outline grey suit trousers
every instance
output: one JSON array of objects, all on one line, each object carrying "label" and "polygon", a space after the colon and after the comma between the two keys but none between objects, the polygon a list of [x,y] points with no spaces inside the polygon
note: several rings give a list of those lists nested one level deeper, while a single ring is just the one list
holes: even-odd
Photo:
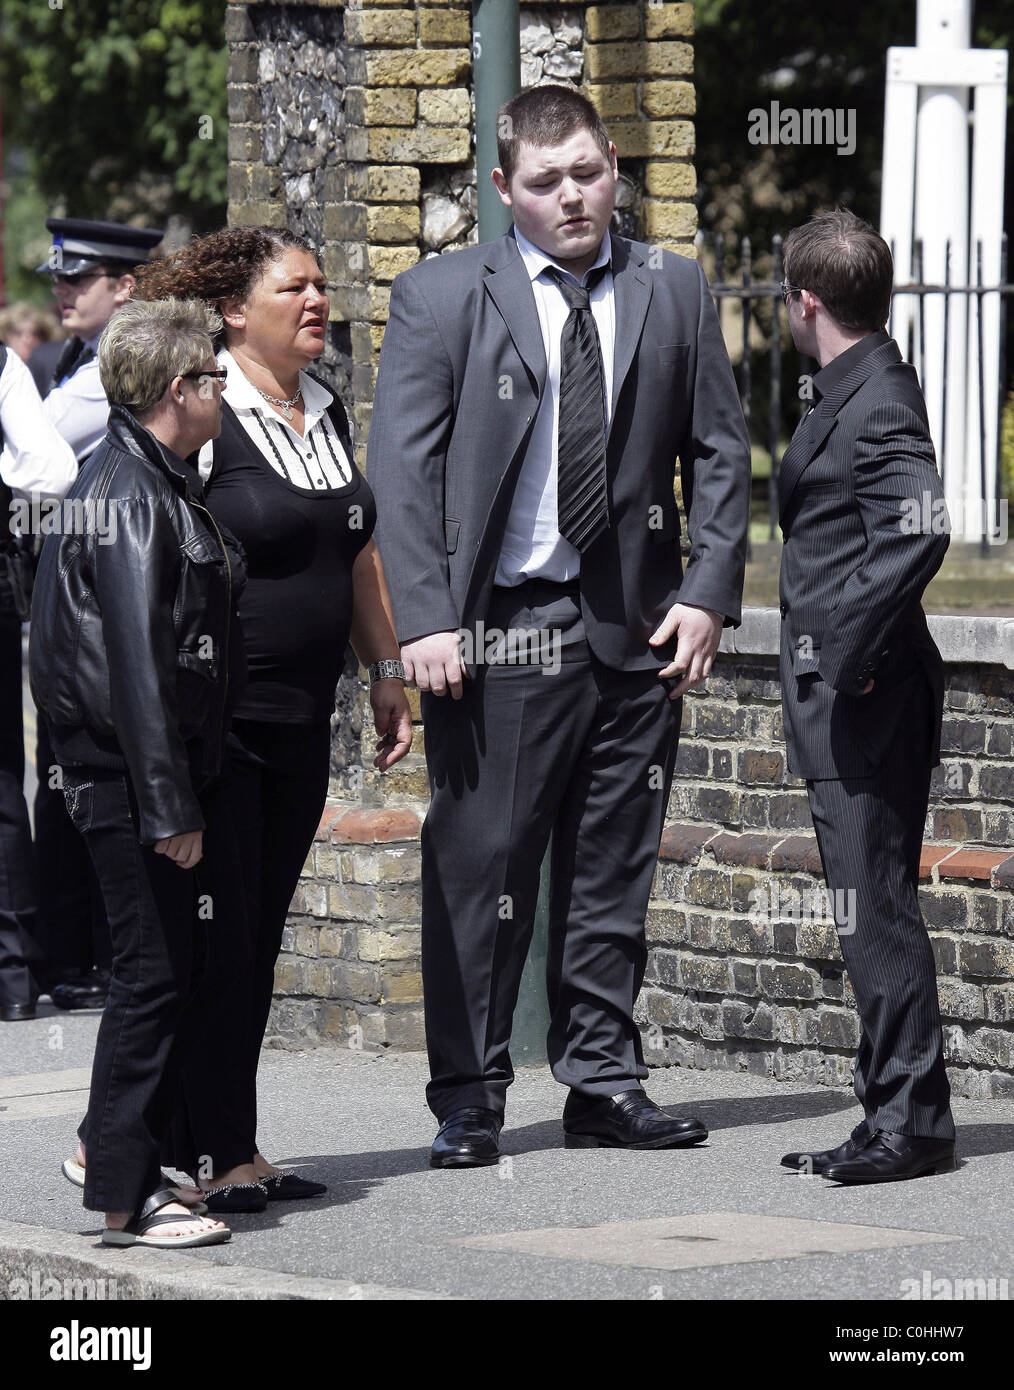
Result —
[{"label": "grey suit trousers", "polygon": [[426,1096],[438,1120],[465,1106],[482,1106],[503,1114],[506,1089],[513,1078],[509,1049],[511,1024],[538,899],[540,867],[552,834],[548,977],[551,1023],[546,1045],[555,1079],[589,1097],[610,1096],[637,1086],[646,1074],[633,1008],[647,963],[644,924],[676,755],[682,702],[670,702],[654,671],[618,672],[599,663],[587,645],[577,598],[525,585],[521,590],[495,590],[486,628],[539,629],[557,634],[561,662],[554,672],[544,664],[482,664],[465,684],[462,700],[424,695],[422,703],[432,800],[422,833],[423,971],[427,1042],[432,1076]]}]

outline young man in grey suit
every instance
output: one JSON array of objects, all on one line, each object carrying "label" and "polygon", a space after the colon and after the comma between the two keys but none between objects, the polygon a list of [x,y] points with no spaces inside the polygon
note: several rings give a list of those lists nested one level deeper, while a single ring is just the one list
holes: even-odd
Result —
[{"label": "young man in grey suit", "polygon": [[784,547],[780,583],[782,700],[789,768],[805,779],[818,845],[861,1022],[854,1086],[866,1117],[840,1147],[822,1152],[787,1154],[781,1162],[844,1184],[908,1179],[954,1166],[954,1132],[944,1063],[933,954],[917,900],[918,869],[932,768],[939,760],[944,664],[929,633],[920,601],[948,546],[948,536],[923,526],[920,518],[939,515],[942,490],[918,378],[886,331],[894,276],[890,250],[871,227],[846,210],[817,215],[785,239],[783,296],[795,345],[821,364],[812,381],[813,402],[783,457],[778,484]]},{"label": "young man in grey suit", "polygon": [[[440,1168],[495,1163],[512,1069],[508,1050],[513,1011],[533,925],[542,859],[552,834],[548,980],[551,1019],[547,1050],[555,1077],[570,1089],[563,1116],[567,1145],[659,1148],[695,1144],[708,1136],[699,1120],[666,1116],[640,1088],[646,1072],[633,1010],[646,964],[644,923],[676,753],[683,692],[708,675],[724,623],[739,622],[751,469],[736,387],[704,276],[696,262],[609,234],[617,157],[594,107],[572,89],[549,86],[517,96],[500,114],[499,167],[492,176],[515,226],[497,241],[424,261],[395,280],[375,399],[367,460],[405,670],[421,689],[432,800],[423,831],[423,978],[431,1078],[426,1097],[441,1126],[430,1161]],[[691,544],[686,573],[682,571],[674,477],[678,455]]]}]

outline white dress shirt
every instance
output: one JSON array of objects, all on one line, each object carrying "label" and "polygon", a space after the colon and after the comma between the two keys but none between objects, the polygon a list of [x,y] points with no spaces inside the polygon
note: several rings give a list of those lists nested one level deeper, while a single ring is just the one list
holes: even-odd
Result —
[{"label": "white dress shirt", "polygon": [[[0,462],[0,476],[12,491],[62,498],[76,478],[77,465],[73,451],[46,417],[44,406],[28,368],[15,352],[8,350],[0,381],[0,420],[4,441]],[[6,535],[8,518],[3,518],[1,524]]]},{"label": "white dress shirt", "polygon": [[[300,435],[261,395],[226,348],[217,354],[218,363],[227,370],[225,399],[262,455],[277,473],[295,486],[311,491],[339,490],[347,486],[353,478],[353,467],[342,442],[326,412],[334,397],[331,391],[301,371],[298,377],[304,411],[304,434]],[[209,441],[200,451],[198,461],[200,475],[206,482],[211,473],[214,441]]]},{"label": "white dress shirt", "polygon": [[[108,421],[109,405],[100,380],[97,358],[93,358],[52,388],[44,399],[43,406],[47,418],[69,445],[79,462],[89,455],[105,435]],[[96,353],[101,332],[88,341],[88,346]]]},{"label": "white dress shirt", "polygon": [[[515,227],[516,240],[532,283],[547,360],[546,386],[521,470],[507,521],[494,583],[510,587],[534,577],[560,582],[576,578],[580,569],[580,553],[558,530],[557,490],[557,461],[562,331],[571,310],[558,283],[546,271],[554,266],[577,284],[585,284],[526,239]],[[590,306],[599,337],[603,361],[607,425],[610,418],[615,330],[614,280],[610,269],[590,292]],[[611,241],[607,230],[593,267],[609,264],[611,256]]]}]

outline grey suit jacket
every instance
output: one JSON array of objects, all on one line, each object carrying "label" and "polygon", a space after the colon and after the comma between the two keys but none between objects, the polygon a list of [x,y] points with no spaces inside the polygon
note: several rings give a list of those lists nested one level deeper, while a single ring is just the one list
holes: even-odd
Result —
[{"label": "grey suit jacket", "polygon": [[[532,285],[514,237],[509,233],[498,240],[424,261],[396,278],[381,356],[366,465],[378,506],[377,537],[390,587],[401,642],[433,632],[471,626],[486,615],[507,515],[546,383],[547,365]],[[616,324],[612,416],[606,449],[612,524],[582,556],[581,600],[589,644],[602,662],[616,669],[657,669],[662,661],[647,639],[676,600],[718,611],[732,624],[740,621],[750,477],[748,440],[732,372],[704,275],[695,261],[612,236]],[[680,521],[672,489],[679,455],[691,548],[685,577],[680,557]]]},{"label": "grey suit jacket", "polygon": [[[922,394],[915,372],[886,333],[878,333],[868,353],[826,395],[799,428],[783,458],[779,478],[780,516],[784,542],[780,577],[782,702],[789,766],[795,774],[809,779],[871,776],[879,765],[913,694],[914,681],[929,679],[934,692],[935,734],[928,756],[938,762],[944,665],[928,631],[920,600],[926,586],[941,564],[950,538],[921,524],[942,492]],[[870,677],[875,686],[867,696],[860,693]]]}]

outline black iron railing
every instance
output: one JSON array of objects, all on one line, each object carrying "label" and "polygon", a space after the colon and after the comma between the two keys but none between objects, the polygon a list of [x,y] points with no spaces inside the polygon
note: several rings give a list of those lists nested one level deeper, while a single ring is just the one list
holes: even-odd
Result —
[{"label": "black iron railing", "polygon": [[[777,488],[783,418],[782,346],[787,325],[783,323],[782,282],[782,237],[773,236],[770,251],[770,279],[753,280],[753,249],[750,237],[739,242],[738,278],[728,271],[726,239],[720,234],[702,246],[714,255],[714,272],[710,288],[717,305],[727,298],[741,303],[741,330],[738,343],[726,343],[737,369],[740,396],[751,439],[762,438],[771,459],[767,498],[770,538],[775,538],[777,523]],[[986,499],[988,490],[998,507],[1003,498],[1002,417],[1008,391],[1006,342],[1008,300],[1014,292],[1014,284],[1008,282],[1007,236],[1003,236],[999,284],[983,284],[981,241],[977,246],[977,273],[974,285],[951,283],[951,246],[947,244],[944,283],[926,283],[922,276],[923,252],[921,242],[914,242],[912,265],[915,280],[895,285],[894,297],[915,296],[918,300],[910,331],[899,345],[904,356],[915,364],[921,380],[925,380],[926,358],[925,305],[928,296],[944,295],[943,379],[946,384],[951,331],[949,305],[955,295],[976,300],[981,498]],[[999,351],[994,486],[988,484],[985,360],[983,349],[983,303],[989,295],[999,295]],[[768,401],[755,404],[754,365],[766,356],[770,375]],[[946,389],[944,392],[939,465],[946,486],[949,461],[946,451]],[[984,504],[980,543],[984,554],[988,549],[987,524],[988,509]],[[762,433],[753,429],[754,416],[759,420],[766,404],[766,428]],[[817,363],[801,358],[804,374],[817,371]],[[766,301],[770,303],[770,313],[757,311]]]}]

